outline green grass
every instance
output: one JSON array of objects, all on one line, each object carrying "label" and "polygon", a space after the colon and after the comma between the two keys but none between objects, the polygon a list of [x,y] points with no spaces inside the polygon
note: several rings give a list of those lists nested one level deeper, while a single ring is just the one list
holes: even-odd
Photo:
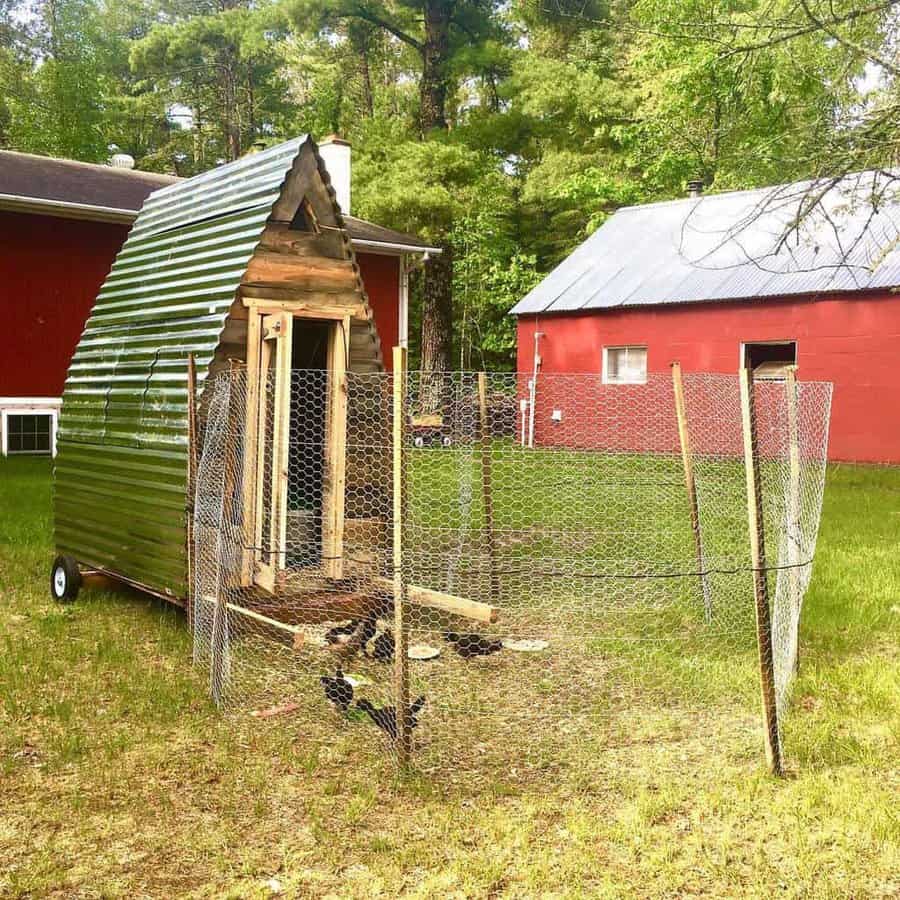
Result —
[{"label": "green grass", "polygon": [[[339,734],[329,746],[312,740],[302,718],[263,721],[221,716],[207,702],[203,680],[190,666],[190,642],[181,613],[136,593],[86,590],[71,607],[51,603],[47,583],[51,556],[48,464],[22,458],[0,463],[0,897],[266,897],[273,877],[290,897],[633,897],[682,896],[892,897],[900,894],[897,798],[900,794],[900,557],[900,470],[838,466],[830,469],[819,548],[802,627],[802,668],[786,733],[789,775],[777,781],[764,772],[757,717],[720,718],[699,708],[696,722],[672,719],[671,710],[639,707],[615,721],[602,741],[577,743],[547,762],[547,772],[523,777],[515,761],[459,778],[439,772],[398,777],[377,741],[361,748],[358,729]],[[718,685],[738,685],[727,659],[712,659]]]}]

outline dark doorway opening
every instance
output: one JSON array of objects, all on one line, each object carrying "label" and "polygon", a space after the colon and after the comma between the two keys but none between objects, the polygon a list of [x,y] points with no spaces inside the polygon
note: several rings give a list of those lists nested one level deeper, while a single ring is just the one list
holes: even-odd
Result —
[{"label": "dark doorway opening", "polygon": [[287,565],[317,565],[321,560],[323,497],[327,435],[328,379],[328,345],[332,323],[294,318],[292,330],[291,364],[290,443],[288,472],[287,537]]},{"label": "dark doorway opening", "polygon": [[785,368],[792,365],[796,365],[797,353],[797,346],[795,341],[783,341],[779,342],[767,342],[743,343],[743,364],[752,371],[755,378],[772,379],[783,379],[785,375]]}]

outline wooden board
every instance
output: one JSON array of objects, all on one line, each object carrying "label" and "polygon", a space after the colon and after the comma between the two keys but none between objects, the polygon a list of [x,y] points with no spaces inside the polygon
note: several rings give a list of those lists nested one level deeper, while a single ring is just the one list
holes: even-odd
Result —
[{"label": "wooden board", "polygon": [[329,387],[326,420],[325,475],[323,489],[322,528],[322,547],[323,569],[328,578],[340,579],[343,575],[345,491],[346,483],[347,380],[346,375],[347,351],[350,323],[349,317],[345,317],[341,322],[334,322],[330,330],[327,365]]}]

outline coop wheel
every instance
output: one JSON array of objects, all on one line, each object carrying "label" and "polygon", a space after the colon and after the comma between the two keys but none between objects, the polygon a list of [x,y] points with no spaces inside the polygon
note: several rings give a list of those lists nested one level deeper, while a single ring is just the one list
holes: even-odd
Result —
[{"label": "coop wheel", "polygon": [[452,445],[452,441],[451,437],[445,435],[442,439],[442,444],[446,449],[446,447],[450,447]]},{"label": "coop wheel", "polygon": [[51,595],[56,602],[69,602],[76,599],[81,585],[81,575],[76,561],[68,556],[60,555],[54,561],[51,569],[50,580]]},{"label": "coop wheel", "polygon": [[420,436],[415,436],[413,441],[415,448],[422,448],[424,445],[424,439]]}]

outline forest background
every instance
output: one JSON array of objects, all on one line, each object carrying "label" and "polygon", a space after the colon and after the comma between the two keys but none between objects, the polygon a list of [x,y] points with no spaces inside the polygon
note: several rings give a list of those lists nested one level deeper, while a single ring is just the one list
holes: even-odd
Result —
[{"label": "forest background", "polygon": [[900,67],[897,0],[405,0],[0,0],[0,147],[102,163],[115,151],[131,154],[139,168],[188,176],[296,135],[338,133],[353,143],[353,214],[424,237],[446,249],[415,279],[411,340],[414,362],[426,369],[513,368],[515,335],[509,308],[619,206],[683,197],[687,181],[701,178],[710,192],[814,179],[806,207],[845,173],[877,168],[891,184],[900,146]]}]

